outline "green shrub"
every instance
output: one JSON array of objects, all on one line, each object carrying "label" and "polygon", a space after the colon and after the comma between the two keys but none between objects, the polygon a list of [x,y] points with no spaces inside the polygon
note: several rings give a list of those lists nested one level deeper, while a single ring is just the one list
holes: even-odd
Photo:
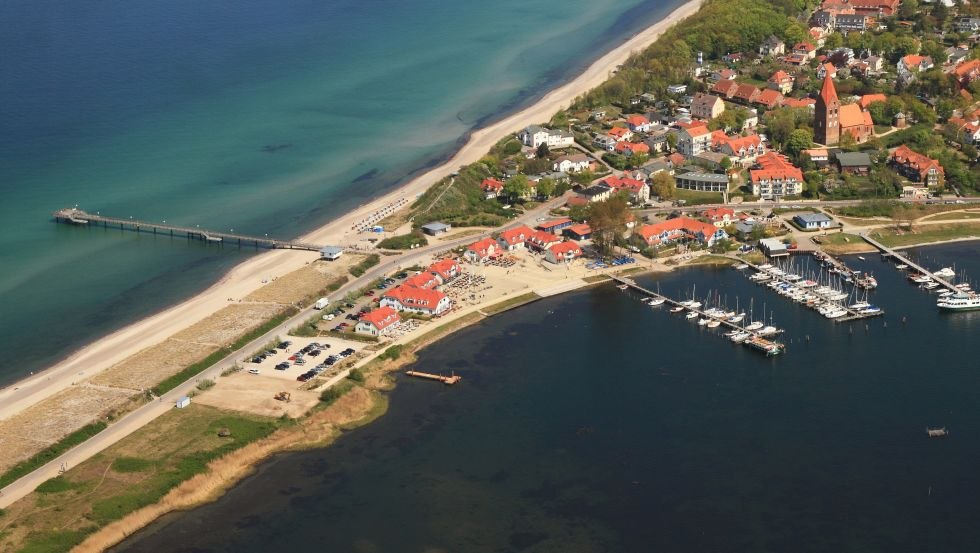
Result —
[{"label": "green shrub", "polygon": [[37,487],[36,491],[43,494],[58,493],[71,490],[79,487],[79,484],[69,481],[63,475],[59,475],[44,482]]},{"label": "green shrub", "polygon": [[365,376],[363,372],[358,368],[354,368],[348,373],[348,378],[355,382],[362,383],[365,381]]},{"label": "green shrub", "polygon": [[149,460],[140,458],[123,456],[113,460],[112,465],[112,470],[121,473],[142,472],[154,466],[154,462]]},{"label": "green shrub", "polygon": [[426,245],[428,242],[422,232],[416,230],[404,235],[393,236],[383,240],[376,245],[380,248],[402,250],[410,249]]},{"label": "green shrub", "polygon": [[197,384],[196,389],[203,391],[212,388],[215,384],[214,380],[208,379],[204,379]]},{"label": "green shrub", "polygon": [[388,348],[382,353],[379,356],[380,359],[385,360],[390,360],[397,359],[401,354],[403,350],[404,345],[393,345]]},{"label": "green shrub", "polygon": [[108,425],[104,422],[96,422],[85,426],[70,434],[26,460],[22,461],[11,468],[0,476],[0,488],[4,487],[52,460],[56,458],[66,451],[104,430]]},{"label": "green shrub", "polygon": [[351,382],[341,382],[323,391],[320,396],[320,401],[328,406],[332,404],[354,387]]},{"label": "green shrub", "polygon": [[349,272],[356,277],[362,276],[366,271],[380,262],[380,256],[377,254],[371,254],[359,263],[356,265],[350,268]]}]

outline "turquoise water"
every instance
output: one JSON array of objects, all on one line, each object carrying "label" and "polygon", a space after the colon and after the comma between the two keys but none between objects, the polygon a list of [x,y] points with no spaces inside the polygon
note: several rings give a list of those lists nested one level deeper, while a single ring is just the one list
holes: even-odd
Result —
[{"label": "turquoise water", "polygon": [[0,9],[0,169],[0,216],[6,225],[0,239],[0,348],[5,354],[0,383],[42,368],[85,342],[198,291],[253,252],[112,232],[66,228],[50,223],[50,212],[71,205],[111,215],[286,237],[314,227],[377,194],[450,153],[466,133],[486,121],[528,103],[625,38],[663,16],[675,3],[665,0],[575,0],[460,2],[447,0],[381,1],[246,0],[234,3],[122,1],[68,3],[52,0],[7,0]]},{"label": "turquoise water", "polygon": [[[870,299],[887,311],[884,317],[851,324],[834,323],[757,285],[732,269],[692,269],[639,281],[674,297],[713,292],[772,315],[789,347],[785,355],[768,359],[662,309],[652,309],[610,285],[543,300],[491,318],[420,351],[415,369],[457,372],[464,379],[453,388],[400,376],[384,417],[344,436],[327,449],[276,456],[214,504],[166,517],[113,550],[117,552],[378,552],[773,552],[974,552],[980,540],[977,460],[980,456],[980,414],[975,406],[980,374],[975,348],[980,329],[980,313],[939,313],[932,295],[917,289],[886,263],[869,254],[866,261],[849,258],[852,267],[873,271],[881,284]],[[932,267],[950,266],[980,275],[980,242],[926,249]],[[926,426],[948,426],[948,439],[928,439]]]}]

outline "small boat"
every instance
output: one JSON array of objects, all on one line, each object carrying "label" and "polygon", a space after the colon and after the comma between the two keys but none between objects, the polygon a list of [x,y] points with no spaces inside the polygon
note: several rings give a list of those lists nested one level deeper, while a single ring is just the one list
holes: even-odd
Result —
[{"label": "small boat", "polygon": [[849,306],[848,306],[850,309],[857,310],[863,309],[868,307],[871,305],[867,302],[862,301],[856,303]]},{"label": "small boat", "polygon": [[743,342],[752,336],[750,332],[736,332],[730,335],[730,340],[735,343],[741,343]]},{"label": "small boat", "polygon": [[627,284],[624,284],[617,286],[617,288],[623,291],[625,291],[628,287],[628,285]]},{"label": "small boat", "polygon": [[647,304],[653,307],[660,306],[664,304],[666,300],[663,298],[652,298]]},{"label": "small boat", "polygon": [[742,263],[734,266],[735,269],[739,270],[743,270],[749,267],[749,265],[744,263]]},{"label": "small boat", "polygon": [[882,312],[881,308],[871,305],[858,311],[860,313],[866,315],[876,315]]},{"label": "small boat", "polygon": [[709,322],[709,320],[705,318],[702,318],[698,320],[698,325],[700,326],[704,326],[708,324]]},{"label": "small boat", "polygon": [[690,320],[693,319],[698,318],[699,314],[696,312],[692,312],[694,311],[690,312],[686,315],[686,318]]},{"label": "small boat", "polygon": [[709,328],[716,328],[720,326],[721,322],[717,320],[713,319],[713,320],[708,321],[706,326]]},{"label": "small boat", "polygon": [[949,267],[946,267],[932,273],[935,276],[943,277],[948,278],[954,277],[956,274],[953,269]]},{"label": "small boat", "polygon": [[684,311],[684,307],[680,306],[675,306],[674,308],[673,306],[670,310],[671,313],[678,313]]},{"label": "small boat", "polygon": [[761,336],[768,336],[777,334],[780,331],[776,327],[772,326],[766,326],[757,332]]},{"label": "small boat", "polygon": [[940,285],[939,283],[935,282],[929,282],[922,285],[922,288],[929,290],[931,290],[939,287]]},{"label": "small boat", "polygon": [[867,260],[864,258],[866,257],[861,256],[857,256],[857,258],[863,261]]},{"label": "small boat", "polygon": [[931,438],[943,438],[948,436],[948,432],[945,427],[935,428],[927,428],[927,436]]},{"label": "small boat", "polygon": [[954,286],[954,287],[962,291],[967,291],[971,288],[970,284],[966,283],[961,283]]},{"label": "small boat", "polygon": [[702,303],[698,301],[692,301],[689,306],[690,307],[696,309],[701,307],[702,305]]},{"label": "small boat", "polygon": [[749,331],[757,331],[763,328],[764,327],[764,323],[760,321],[755,321],[746,326],[745,329]]},{"label": "small boat", "polygon": [[735,315],[729,319],[729,322],[735,324],[741,323],[744,319],[746,315],[745,313],[740,313]]},{"label": "small boat", "polygon": [[896,265],[896,269],[900,270],[904,270],[908,268],[908,265],[906,264],[898,264],[900,265]]}]

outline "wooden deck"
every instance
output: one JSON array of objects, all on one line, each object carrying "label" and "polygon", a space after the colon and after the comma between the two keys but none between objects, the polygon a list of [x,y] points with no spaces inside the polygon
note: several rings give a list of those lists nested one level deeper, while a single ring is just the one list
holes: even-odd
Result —
[{"label": "wooden deck", "polygon": [[293,249],[311,251],[320,251],[324,246],[304,242],[283,240],[210,230],[196,227],[192,228],[162,223],[156,223],[133,219],[123,219],[88,213],[77,208],[67,208],[56,211],[53,215],[55,222],[87,227],[98,226],[105,228],[117,228],[141,233],[164,234],[172,237],[181,236],[210,243],[223,244],[229,243],[241,246],[250,246],[274,249]]}]

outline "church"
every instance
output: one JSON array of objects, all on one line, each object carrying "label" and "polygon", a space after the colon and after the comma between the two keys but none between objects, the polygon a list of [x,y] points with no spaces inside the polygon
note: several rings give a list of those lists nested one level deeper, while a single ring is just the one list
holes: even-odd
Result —
[{"label": "church", "polygon": [[825,76],[820,93],[815,103],[814,136],[815,142],[828,146],[839,144],[841,137],[846,133],[851,135],[856,143],[863,143],[873,136],[873,123],[870,112],[864,110],[856,103],[841,105],[832,79],[829,73]]}]

